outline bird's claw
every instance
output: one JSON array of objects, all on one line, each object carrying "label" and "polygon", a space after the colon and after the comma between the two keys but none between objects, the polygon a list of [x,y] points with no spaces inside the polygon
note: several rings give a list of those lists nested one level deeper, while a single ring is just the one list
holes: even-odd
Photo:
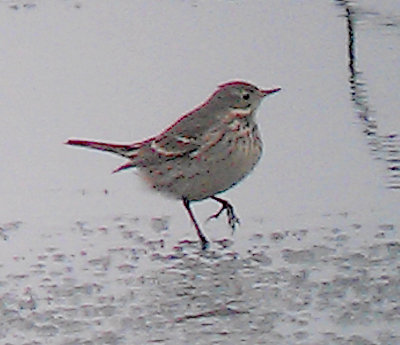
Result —
[{"label": "bird's claw", "polygon": [[228,203],[224,203],[219,210],[219,211],[209,217],[208,217],[207,221],[218,218],[225,209],[227,214],[228,223],[232,230],[232,234],[235,230],[237,225],[241,224],[239,219],[234,212],[233,206],[232,205]]}]

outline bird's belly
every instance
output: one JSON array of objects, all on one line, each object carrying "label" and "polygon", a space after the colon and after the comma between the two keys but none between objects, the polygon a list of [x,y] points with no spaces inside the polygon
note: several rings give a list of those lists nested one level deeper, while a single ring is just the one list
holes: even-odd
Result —
[{"label": "bird's belly", "polygon": [[153,189],[177,198],[185,197],[190,201],[196,201],[205,199],[216,194],[227,190],[239,182],[249,174],[260,159],[262,151],[261,141],[255,141],[250,138],[240,138],[232,144],[228,145],[218,145],[205,152],[194,157],[181,157],[164,163],[157,167],[152,167],[140,168],[144,178]]}]

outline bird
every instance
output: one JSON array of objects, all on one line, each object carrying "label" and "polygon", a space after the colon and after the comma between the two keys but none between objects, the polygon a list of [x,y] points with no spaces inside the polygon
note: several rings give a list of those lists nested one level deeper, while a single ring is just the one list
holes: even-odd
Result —
[{"label": "bird", "polygon": [[209,241],[201,229],[190,204],[210,198],[221,205],[220,209],[207,219],[218,218],[225,210],[227,221],[233,232],[239,223],[232,204],[228,201],[217,196],[231,188],[244,179],[253,169],[260,159],[263,149],[262,141],[255,115],[256,111],[265,97],[280,91],[280,87],[263,90],[248,82],[235,80],[223,83],[199,106],[182,116],[171,125],[159,134],[144,140],[126,144],[78,139],[70,139],[65,142],[69,145],[78,146],[113,153],[127,159],[125,163],[117,168],[113,172],[137,168],[140,176],[150,188],[182,202],[195,228],[203,250],[209,248]]}]

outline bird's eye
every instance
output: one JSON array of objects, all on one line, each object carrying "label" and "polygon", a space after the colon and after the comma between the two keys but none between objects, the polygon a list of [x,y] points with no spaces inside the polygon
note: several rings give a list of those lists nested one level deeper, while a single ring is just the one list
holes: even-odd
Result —
[{"label": "bird's eye", "polygon": [[244,93],[246,94],[242,94],[244,95],[242,96],[244,100],[248,100],[250,97],[251,96],[247,93]]}]

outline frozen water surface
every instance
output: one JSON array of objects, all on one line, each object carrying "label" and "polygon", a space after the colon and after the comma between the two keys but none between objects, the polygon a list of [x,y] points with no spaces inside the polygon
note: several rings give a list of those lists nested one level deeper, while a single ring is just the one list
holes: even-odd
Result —
[{"label": "frozen water surface", "polygon": [[[400,343],[400,261],[399,220],[400,164],[399,115],[400,9],[398,1],[154,1],[4,1],[0,1],[0,105],[2,122],[0,128],[0,344],[319,344],[396,345]],[[224,220],[204,221],[218,206],[209,201],[193,205],[196,213],[212,243],[210,250],[201,253],[195,233],[181,204],[146,191],[133,173],[109,174],[121,159],[61,145],[69,136],[125,141],[139,140],[154,134],[204,100],[220,82],[242,78],[263,87],[282,86],[282,91],[264,102],[258,114],[265,146],[265,155],[252,176],[224,196],[232,201],[243,223],[233,236]]]}]

